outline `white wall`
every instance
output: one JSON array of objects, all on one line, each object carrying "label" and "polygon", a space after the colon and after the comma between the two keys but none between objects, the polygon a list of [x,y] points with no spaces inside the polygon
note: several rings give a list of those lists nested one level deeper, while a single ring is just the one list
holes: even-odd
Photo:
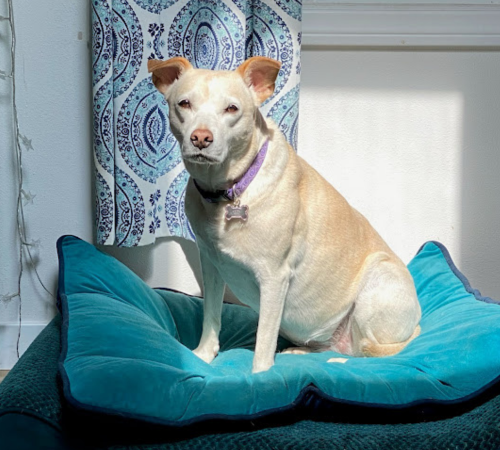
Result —
[{"label": "white wall", "polygon": [[[364,213],[404,260],[408,261],[424,241],[435,238],[447,245],[456,261],[477,288],[487,295],[500,298],[500,235],[500,148],[500,52],[349,51],[304,49],[303,60],[299,152],[340,190],[354,206]],[[74,234],[89,241],[93,239],[93,212],[90,56],[88,47],[89,33],[89,3],[78,0],[16,0],[18,105],[21,131],[33,140],[34,151],[24,153],[25,189],[37,195],[33,204],[25,207],[30,239],[40,239],[42,246],[37,253],[37,269],[45,284],[55,293],[57,280],[57,261],[55,242],[61,234]],[[127,264],[152,286],[168,286],[199,295],[199,265],[195,244],[175,239],[163,239],[153,246],[131,249],[104,248]],[[18,246],[15,230],[15,185],[10,114],[11,93],[8,82],[0,82],[0,295],[15,292]],[[31,325],[23,329],[24,347],[55,314],[54,301],[40,287],[28,269],[22,283],[22,302],[23,323]],[[7,304],[0,304],[0,369],[13,365],[19,302],[15,299]],[[0,69],[8,70],[8,42],[2,39],[0,43]],[[7,22],[0,22],[0,35],[7,34]],[[0,15],[6,15],[5,2],[0,2]]]},{"label": "white wall", "polygon": [[448,247],[455,261],[476,288],[486,295],[500,299],[500,125],[500,52],[482,51],[342,51],[305,49],[302,54],[301,114],[299,132],[299,152],[333,184],[367,217],[404,260],[408,261],[425,240],[439,240]]},{"label": "white wall", "polygon": [[[53,293],[56,289],[57,269],[55,242],[60,234],[75,233],[86,239],[92,239],[91,152],[91,125],[89,111],[91,107],[89,69],[90,58],[87,45],[89,25],[88,3],[80,0],[62,1],[41,1],[15,0],[14,4],[17,40],[17,99],[21,132],[32,140],[34,151],[24,152],[25,190],[36,195],[32,204],[24,207],[30,240],[40,240],[42,246],[35,252],[38,272],[46,285]],[[17,292],[18,244],[16,232],[16,185],[11,112],[12,94],[9,81],[0,81],[0,155],[2,163],[0,169],[0,295]],[[48,322],[55,313],[54,300],[43,291],[37,283],[30,268],[26,268],[22,283],[22,315],[24,323],[35,329]],[[18,321],[19,298],[5,305],[0,304],[0,367],[8,366],[13,361],[6,349],[14,348],[17,331],[13,325]],[[0,68],[10,71],[9,38],[10,34],[7,21],[0,21]],[[0,14],[7,16],[7,1],[1,1]],[[77,39],[79,31],[83,31],[82,40]]]}]

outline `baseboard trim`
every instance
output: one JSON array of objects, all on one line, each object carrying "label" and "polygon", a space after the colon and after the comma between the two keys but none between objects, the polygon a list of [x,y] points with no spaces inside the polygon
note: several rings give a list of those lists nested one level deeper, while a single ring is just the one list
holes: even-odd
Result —
[{"label": "baseboard trim", "polygon": [[[0,323],[0,370],[10,370],[14,366],[18,359],[17,356],[17,344],[19,328],[19,325],[15,323]],[[19,351],[22,356],[24,352],[38,335],[45,327],[47,323],[23,323],[21,327],[21,335],[19,345]]]}]

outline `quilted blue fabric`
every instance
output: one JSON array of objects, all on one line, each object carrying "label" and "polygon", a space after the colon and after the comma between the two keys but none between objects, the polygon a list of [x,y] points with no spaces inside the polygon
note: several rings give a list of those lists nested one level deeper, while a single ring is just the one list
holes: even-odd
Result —
[{"label": "quilted blue fabric", "polygon": [[[68,401],[79,408],[160,423],[179,426],[211,418],[251,419],[258,416],[282,411],[307,401],[307,393],[313,390],[324,403],[342,408],[342,403],[402,409],[415,405],[450,404],[471,399],[498,381],[500,372],[500,305],[471,288],[465,277],[455,267],[447,251],[441,244],[430,242],[424,245],[409,265],[422,307],[421,334],[397,355],[383,358],[350,358],[343,364],[326,362],[329,358],[340,355],[333,352],[304,355],[277,354],[275,364],[268,372],[251,374],[257,315],[247,307],[226,304],[223,309],[220,355],[209,366],[190,352],[199,342],[202,320],[202,300],[181,293],[151,288],[117,260],[76,237],[64,235],[58,242],[60,270],[58,295],[63,316],[63,346],[60,363],[65,395]],[[279,349],[289,344],[280,339]]]}]

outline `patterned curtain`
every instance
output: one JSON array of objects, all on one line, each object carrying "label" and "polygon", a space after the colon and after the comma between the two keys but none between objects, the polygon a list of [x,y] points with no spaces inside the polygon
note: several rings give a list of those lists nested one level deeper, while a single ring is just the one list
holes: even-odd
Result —
[{"label": "patterned curtain", "polygon": [[178,236],[195,239],[184,213],[184,194],[188,176],[181,161],[179,145],[169,130],[167,103],[154,87],[147,71],[147,59],[165,59],[176,56],[184,56],[197,68],[234,70],[248,57],[258,55],[267,56],[282,61],[282,67],[277,80],[275,93],[261,108],[263,114],[272,117],[296,149],[300,69],[301,19],[301,0],[102,0],[92,0],[93,58],[94,151],[96,196],[96,226],[98,243],[129,247],[153,243],[157,237]]}]

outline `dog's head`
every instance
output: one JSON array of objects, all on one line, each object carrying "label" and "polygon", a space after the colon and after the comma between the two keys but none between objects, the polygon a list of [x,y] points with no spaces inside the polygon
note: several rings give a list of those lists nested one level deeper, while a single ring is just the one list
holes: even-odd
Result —
[{"label": "dog's head", "polygon": [[181,146],[182,157],[186,163],[211,165],[224,163],[231,159],[238,159],[247,149],[253,135],[259,113],[258,109],[262,102],[272,95],[281,63],[273,59],[262,57],[254,57],[247,60],[234,71],[215,71],[193,68],[186,58],[176,57],[165,61],[153,60],[148,61],[148,69],[152,74],[152,80],[157,89],[165,96],[169,106],[169,115],[171,130]]}]

